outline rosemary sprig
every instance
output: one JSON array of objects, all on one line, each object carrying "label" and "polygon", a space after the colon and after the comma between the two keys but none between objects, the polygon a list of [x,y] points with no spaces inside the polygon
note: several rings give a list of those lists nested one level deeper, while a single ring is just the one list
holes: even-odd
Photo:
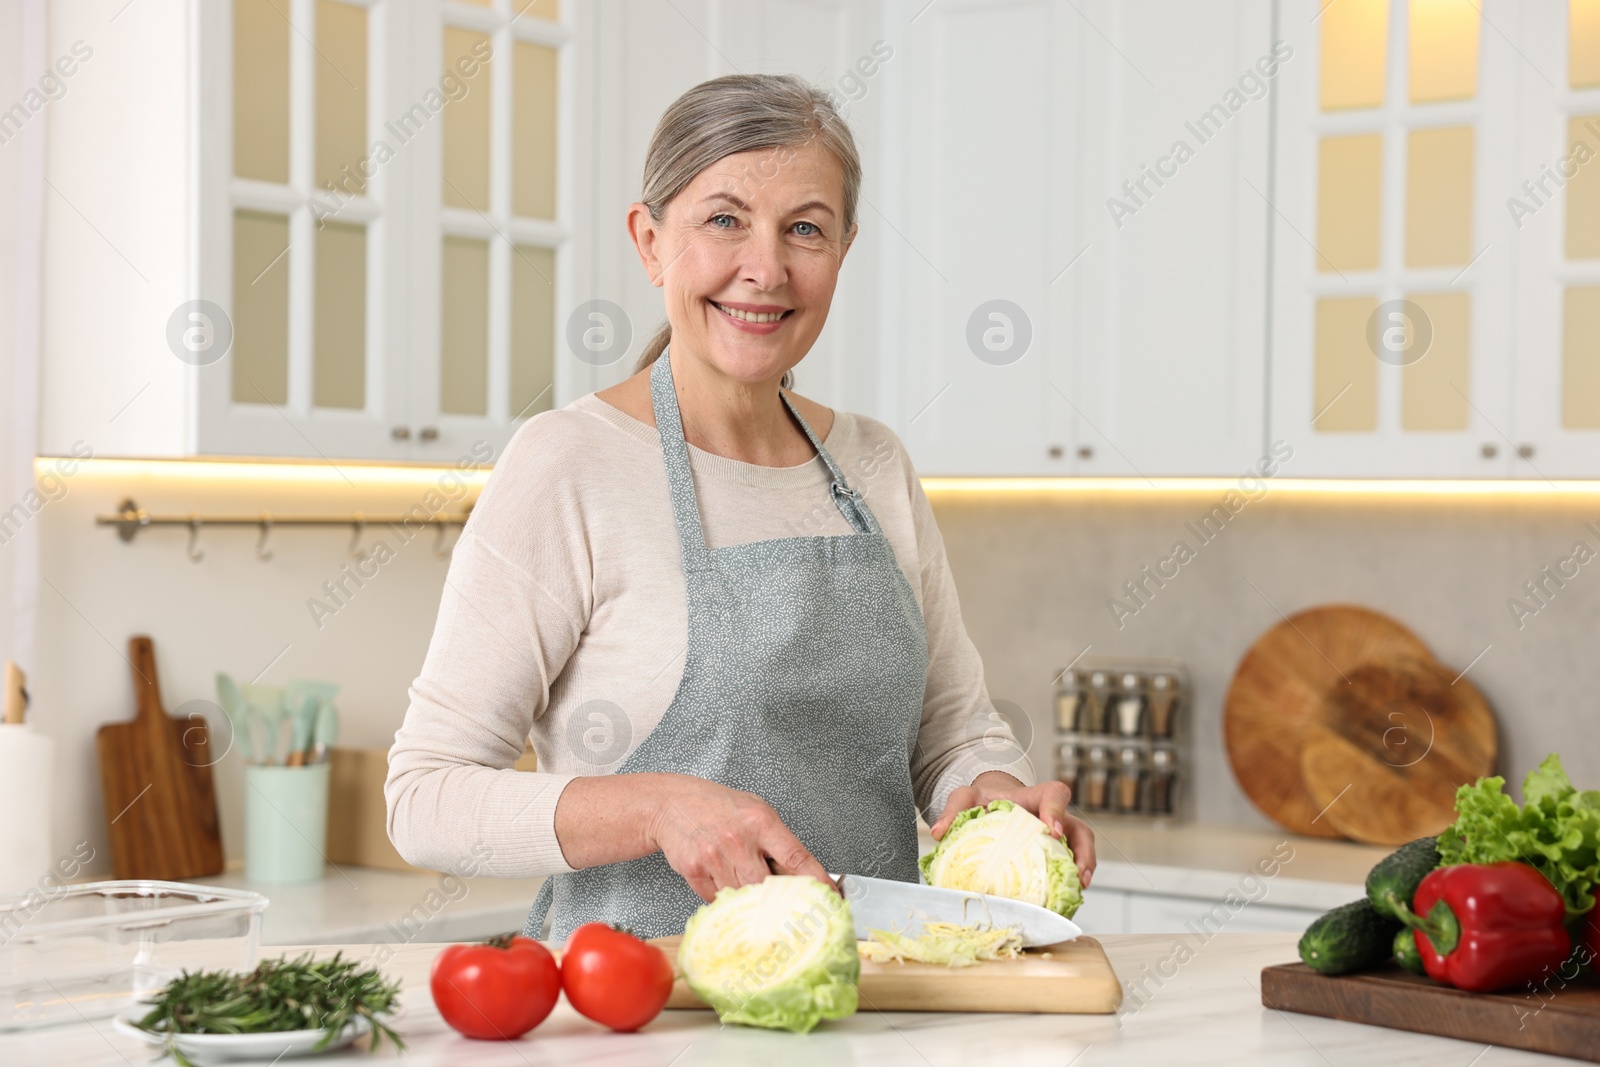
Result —
[{"label": "rosemary sprig", "polygon": [[167,1035],[166,1050],[180,1067],[194,1067],[175,1045],[177,1034],[238,1034],[320,1029],[325,1031],[314,1050],[323,1050],[346,1025],[363,1016],[373,1027],[372,1050],[386,1034],[399,1050],[406,1046],[399,1034],[377,1017],[392,1012],[398,997],[400,983],[387,980],[375,969],[362,969],[353,961],[342,958],[342,950],[329,959],[314,960],[309,952],[292,961],[286,957],[263,961],[251,972],[184,971],[153,997],[153,1007],[136,1023],[142,1030]]}]

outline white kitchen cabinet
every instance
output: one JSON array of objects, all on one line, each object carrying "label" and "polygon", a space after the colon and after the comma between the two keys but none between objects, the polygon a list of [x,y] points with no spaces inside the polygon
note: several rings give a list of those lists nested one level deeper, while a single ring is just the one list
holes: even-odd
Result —
[{"label": "white kitchen cabinet", "polygon": [[[1074,919],[1086,934],[1187,934],[1301,932],[1327,909],[1276,905],[1266,901],[1250,902],[1237,899],[1230,903],[1228,896],[1186,896],[1146,891],[1092,888],[1084,894],[1084,902]],[[1350,887],[1351,900],[1360,895],[1360,886]]]},{"label": "white kitchen cabinet", "polygon": [[1300,932],[1324,912],[1318,910],[1276,906],[1266,903],[1251,903],[1240,898],[1231,903],[1225,898],[1217,900],[1155,894],[1132,893],[1127,904],[1128,932],[1141,934],[1178,933],[1214,934],[1219,932],[1238,933]]},{"label": "white kitchen cabinet", "polygon": [[889,321],[876,300],[876,259],[885,243],[897,240],[876,212],[887,161],[880,135],[883,101],[902,72],[904,39],[890,33],[881,3],[850,0],[726,3],[704,0],[667,4],[654,0],[587,5],[573,23],[574,157],[584,161],[586,181],[574,191],[570,248],[572,293],[564,308],[601,300],[621,310],[617,323],[631,340],[603,357],[580,362],[563,345],[558,357],[571,396],[604,388],[630,375],[641,350],[665,319],[661,291],[651,285],[625,227],[628,207],[640,195],[643,165],[652,134],[666,108],[684,91],[707,79],[735,73],[794,73],[835,94],[850,122],[864,160],[865,198],[860,208],[862,233],[846,257],[825,328],[796,372],[796,390],[825,404],[870,414],[877,413],[881,362],[874,346]]},{"label": "white kitchen cabinet", "polygon": [[1514,274],[1521,235],[1506,209],[1506,194],[1517,188],[1518,82],[1527,80],[1513,3],[1421,5],[1363,0],[1336,8],[1305,0],[1284,3],[1280,31],[1296,53],[1280,77],[1274,183],[1271,433],[1295,447],[1294,474],[1339,476],[1504,477],[1516,468],[1512,427]]},{"label": "white kitchen cabinet", "polygon": [[1083,903],[1073,919],[1087,935],[1121,934],[1129,932],[1131,894],[1122,890],[1090,888],[1084,895]]},{"label": "white kitchen cabinet", "polygon": [[[904,437],[921,473],[937,475],[1224,475],[1246,470],[1263,450],[1265,205],[1251,189],[1267,185],[1270,81],[1250,72],[1271,47],[1268,0],[1201,6],[1169,0],[1074,4],[1042,0],[1001,6],[938,5],[918,14],[909,26],[902,89],[887,114],[888,139],[903,161],[880,209],[897,234],[881,261],[880,302],[896,333],[885,337],[883,357],[896,371],[883,415]],[[1214,103],[1225,117],[1196,135],[1190,127]],[[1252,78],[1256,100],[1239,95],[1239,78]]]},{"label": "white kitchen cabinet", "polygon": [[1270,0],[1196,4],[1176,0],[1102,1],[1083,5],[1081,14],[1103,33],[1080,37],[1078,59],[1081,134],[1069,147],[1081,258],[1059,285],[1077,289],[1071,323],[1072,379],[1060,384],[1073,398],[1078,473],[1108,475],[1237,475],[1264,455],[1266,238],[1270,121],[1280,59],[1274,56]]},{"label": "white kitchen cabinet", "polygon": [[940,4],[891,22],[905,44],[887,121],[901,162],[880,203],[869,206],[862,223],[887,231],[881,273],[881,307],[896,331],[882,355],[898,363],[898,382],[886,394],[885,415],[901,434],[922,474],[1061,474],[1071,470],[1070,344],[1073,280],[1051,284],[1078,252],[1072,214],[1071,161],[1075,142],[1078,23],[1068,4],[1041,0],[1003,5]]},{"label": "white kitchen cabinet", "polygon": [[[100,456],[248,455],[449,462],[484,440],[498,451],[524,417],[552,405],[563,390],[555,349],[571,191],[571,74],[560,58],[571,31],[528,5],[352,0],[265,0],[151,5],[116,11],[117,34],[107,38],[97,5],[50,3],[51,54],[89,47],[68,94],[52,107],[47,180],[56,193],[46,215],[41,452],[59,453],[84,440]],[[464,161],[483,180],[464,197],[451,195],[447,161]],[[451,268],[452,241],[468,253]]]},{"label": "white kitchen cabinet", "polygon": [[1526,61],[1518,67],[1519,129],[1515,187],[1509,190],[1501,210],[1516,219],[1517,297],[1514,309],[1515,361],[1511,438],[1517,447],[1516,474],[1530,478],[1594,477],[1600,474],[1600,30],[1591,27],[1586,36],[1568,28],[1568,4],[1518,4],[1512,29]]}]

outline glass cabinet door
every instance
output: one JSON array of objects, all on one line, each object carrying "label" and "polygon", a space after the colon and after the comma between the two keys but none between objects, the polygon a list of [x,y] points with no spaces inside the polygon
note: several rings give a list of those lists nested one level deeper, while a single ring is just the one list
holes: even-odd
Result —
[{"label": "glass cabinet door", "polygon": [[483,0],[479,3],[421,4],[437,22],[413,35],[413,47],[428,58],[415,64],[445,98],[428,151],[418,155],[418,269],[411,329],[419,357],[411,372],[418,424],[417,459],[450,462],[468,453],[479,439],[500,447],[525,419],[556,406],[556,354],[561,248],[568,237],[559,210],[558,156],[562,96],[560,52],[569,35],[554,0]]},{"label": "glass cabinet door", "polygon": [[404,193],[404,181],[385,149],[375,116],[391,110],[382,45],[396,29],[395,7],[358,0],[234,0],[204,8],[201,106],[207,130],[226,130],[226,137],[202,140],[202,292],[222,309],[232,331],[231,351],[214,365],[200,366],[199,451],[331,457],[403,458],[407,415],[406,349],[394,315],[403,288],[395,222],[405,214],[385,209]]},{"label": "glass cabinet door", "polygon": [[1568,3],[1528,5],[1520,11],[1519,33],[1528,57],[1520,82],[1522,144],[1518,159],[1519,181],[1506,200],[1506,210],[1518,219],[1519,264],[1516,336],[1515,436],[1519,450],[1517,474],[1535,478],[1600,477],[1600,0],[1572,0]]},{"label": "glass cabinet door", "polygon": [[1289,3],[1281,27],[1294,52],[1280,72],[1274,184],[1263,195],[1273,223],[1273,344],[1270,436],[1291,443],[1299,475],[1504,477],[1515,453],[1508,395],[1516,228],[1502,205],[1511,181],[1518,133],[1514,103],[1521,60],[1515,43],[1485,25],[1496,5],[1463,0],[1340,0],[1335,4]]}]

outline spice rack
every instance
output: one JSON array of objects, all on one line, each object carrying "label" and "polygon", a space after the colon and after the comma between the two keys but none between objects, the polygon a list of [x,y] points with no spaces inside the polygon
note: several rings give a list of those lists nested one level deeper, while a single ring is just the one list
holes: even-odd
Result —
[{"label": "spice rack", "polygon": [[1055,757],[1057,777],[1072,789],[1073,801],[1083,811],[1145,816],[1157,821],[1176,818],[1180,813],[1182,721],[1186,718],[1191,691],[1190,675],[1182,660],[1163,658],[1085,658],[1059,672],[1053,699],[1056,733]]}]

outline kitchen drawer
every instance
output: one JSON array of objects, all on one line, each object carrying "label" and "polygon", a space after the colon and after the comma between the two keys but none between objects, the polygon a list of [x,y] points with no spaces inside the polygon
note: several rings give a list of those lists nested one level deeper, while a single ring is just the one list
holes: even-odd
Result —
[{"label": "kitchen drawer", "polygon": [[1128,894],[1126,932],[1137,934],[1180,933],[1214,934],[1219,932],[1248,933],[1301,932],[1323,912],[1317,910],[1279,907],[1264,903],[1246,903],[1235,909],[1223,901],[1151,894]]},{"label": "kitchen drawer", "polygon": [[1084,893],[1084,902],[1072,919],[1089,935],[1120,934],[1128,932],[1130,900],[1132,896],[1129,892],[1118,890],[1100,890],[1091,888]]}]

